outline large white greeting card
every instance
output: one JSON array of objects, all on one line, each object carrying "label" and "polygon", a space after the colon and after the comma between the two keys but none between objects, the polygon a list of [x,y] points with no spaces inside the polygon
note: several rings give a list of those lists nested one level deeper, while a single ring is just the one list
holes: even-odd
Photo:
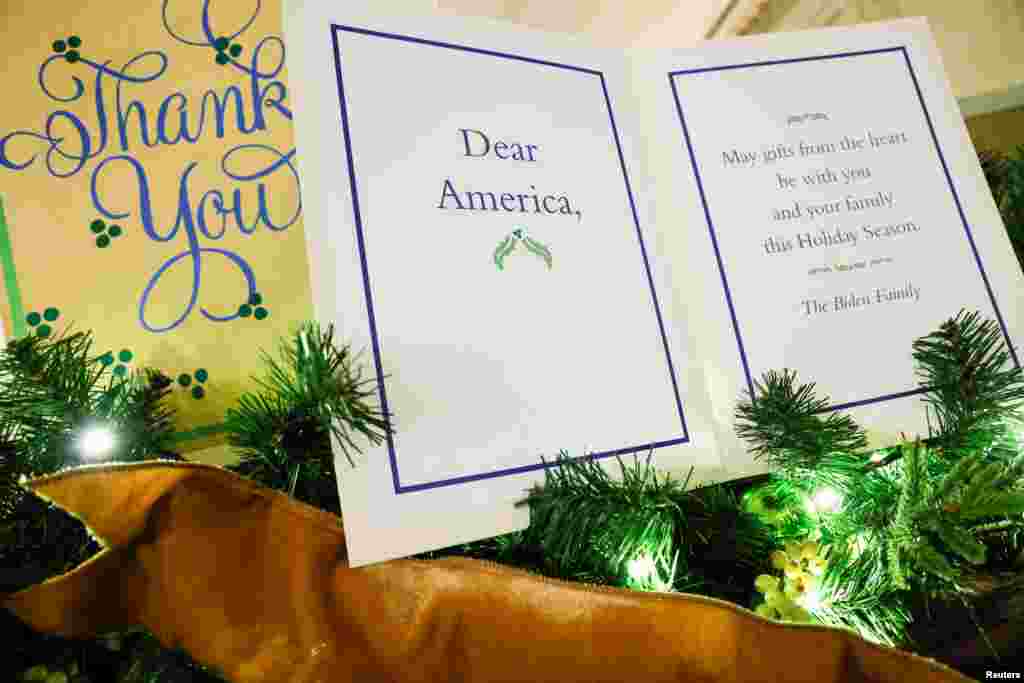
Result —
[{"label": "large white greeting card", "polygon": [[286,28],[317,316],[367,350],[394,433],[352,468],[337,461],[350,564],[359,566],[525,527],[528,511],[516,506],[561,449],[614,463],[613,455],[651,454],[658,469],[681,476],[693,468],[696,483],[764,472],[732,437],[734,403],[767,370],[792,367],[881,435],[925,425],[916,401],[909,344],[964,306],[998,318],[1009,338],[1021,319],[1009,295],[1020,276],[924,24],[919,21],[736,41],[678,53],[624,53],[595,49],[564,37],[446,17],[415,16],[305,0],[288,5]]}]

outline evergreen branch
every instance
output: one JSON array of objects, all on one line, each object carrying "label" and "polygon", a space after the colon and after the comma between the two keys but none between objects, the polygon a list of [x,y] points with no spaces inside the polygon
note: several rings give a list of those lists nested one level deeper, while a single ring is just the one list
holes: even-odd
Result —
[{"label": "evergreen branch", "polygon": [[648,456],[645,466],[635,459],[632,467],[628,467],[618,458],[623,480],[616,483],[593,458],[572,459],[563,451],[556,457],[555,466],[546,470],[544,487],[534,487],[524,502],[530,506],[531,524],[524,534],[523,543],[541,548],[547,564],[546,569],[557,576],[592,579],[604,583],[627,583],[630,561],[647,561],[650,574],[646,579],[646,587],[672,585],[675,578],[665,570],[676,562],[673,547],[679,510],[678,500],[687,485],[669,479],[659,480]]},{"label": "evergreen branch", "polygon": [[152,371],[137,371],[123,378],[110,372],[92,351],[91,333],[65,333],[49,338],[30,336],[11,341],[0,353],[0,566],[6,569],[15,567],[44,578],[65,572],[100,550],[80,521],[19,487],[19,479],[47,474],[82,463],[81,438],[84,431],[98,426],[111,430],[113,445],[103,458],[115,461],[136,461],[175,454],[165,450],[173,433],[172,412],[163,402],[170,380]]},{"label": "evergreen branch", "polygon": [[726,577],[732,574],[747,572],[760,573],[773,550],[779,547],[778,539],[792,537],[805,531],[808,520],[805,514],[787,515],[777,533],[757,515],[747,511],[733,490],[728,485],[711,485],[690,491],[680,502],[683,518],[680,526],[681,534],[678,544],[685,549],[687,566],[706,576]]},{"label": "evergreen branch", "polygon": [[979,537],[984,531],[975,522],[994,518],[1005,518],[1024,513],[1024,493],[1021,489],[1024,458],[1010,462],[1000,461],[984,464],[984,453],[978,453],[961,458],[934,487],[930,485],[927,461],[936,459],[934,452],[917,442],[912,446],[904,446],[902,487],[896,514],[885,541],[886,559],[895,587],[908,588],[906,562],[954,586],[964,574],[961,561],[978,566],[987,562],[987,547]]},{"label": "evergreen branch", "polygon": [[[535,487],[524,503],[530,506],[531,524],[520,537],[513,557],[533,557],[543,573],[561,578],[661,590],[676,588],[741,602],[746,600],[745,588],[762,569],[771,551],[777,547],[770,530],[756,515],[745,511],[735,494],[727,486],[719,485],[688,491],[689,476],[682,482],[658,477],[648,457],[644,464],[637,456],[629,467],[619,460],[622,481],[614,481],[593,458],[571,459],[561,452],[554,467],[546,471],[544,487]],[[647,568],[636,577],[636,568]]]},{"label": "evergreen branch", "polygon": [[1002,338],[1002,332],[994,321],[981,319],[980,314],[961,311],[957,316],[943,323],[937,331],[913,342],[913,355],[922,387],[926,389],[924,398],[936,423],[936,433],[932,435],[932,441],[948,458],[957,458],[964,454],[990,450],[1013,436],[1009,429],[1009,422],[1017,418],[1024,401],[1024,374],[1009,363],[1010,357]]},{"label": "evergreen branch", "polygon": [[851,543],[837,543],[830,546],[828,563],[819,585],[819,605],[812,609],[812,613],[826,624],[850,628],[869,640],[890,646],[901,646],[906,640],[906,630],[911,621],[907,593],[894,588],[879,546],[870,542],[854,552]]},{"label": "evergreen branch", "polygon": [[333,511],[338,508],[331,439],[332,433],[343,455],[354,465],[353,454],[360,452],[366,444],[379,445],[390,428],[388,417],[371,401],[377,392],[376,381],[364,378],[348,345],[336,347],[333,340],[333,326],[323,331],[314,322],[303,325],[288,343],[281,346],[278,358],[263,354],[267,369],[266,376],[255,379],[261,390],[244,394],[235,408],[227,410],[224,422],[229,444],[238,451],[240,462],[231,468],[269,487],[286,492],[305,502]]},{"label": "evergreen branch", "polygon": [[755,458],[763,458],[781,470],[784,475],[796,481],[806,481],[816,486],[829,485],[843,491],[862,473],[865,459],[856,453],[867,446],[866,434],[848,415],[828,411],[829,399],[815,397],[813,383],[798,385],[795,371],[766,372],[761,383],[755,383],[755,392],[737,406],[737,434],[749,443]]},{"label": "evergreen branch", "polygon": [[106,424],[116,435],[115,445],[108,458],[124,461],[142,460],[164,454],[173,430],[172,412],[161,402],[167,393],[166,384],[158,388],[153,384],[158,376],[151,371],[136,372],[124,378],[110,374],[92,351],[92,339],[89,333],[66,333],[52,338],[30,336],[12,341],[0,354],[0,422],[7,421],[17,440],[17,456],[27,473],[41,474],[55,471],[79,459],[77,438],[82,430],[96,423]]}]

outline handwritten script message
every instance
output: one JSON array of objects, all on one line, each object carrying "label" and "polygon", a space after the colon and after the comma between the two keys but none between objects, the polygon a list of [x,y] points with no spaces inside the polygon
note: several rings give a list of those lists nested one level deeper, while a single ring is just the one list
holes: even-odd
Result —
[{"label": "handwritten script message", "polygon": [[[0,168],[20,174],[41,168],[57,181],[89,173],[91,202],[98,215],[111,221],[137,220],[147,238],[170,252],[142,286],[138,300],[138,322],[148,332],[161,333],[177,328],[197,310],[207,321],[223,323],[240,317],[238,302],[225,302],[221,311],[199,303],[207,260],[221,259],[243,276],[250,299],[257,296],[257,276],[243,255],[214,245],[232,230],[248,236],[260,229],[282,232],[298,221],[301,211],[293,149],[283,150],[260,142],[232,145],[216,160],[202,156],[183,165],[175,188],[154,187],[138,153],[146,149],[188,147],[207,139],[265,134],[273,125],[289,125],[293,115],[287,104],[287,86],[278,78],[285,65],[285,48],[280,36],[269,35],[249,44],[244,54],[236,40],[250,29],[259,12],[260,3],[238,29],[230,33],[214,32],[212,0],[204,0],[195,6],[202,23],[197,35],[186,35],[174,29],[168,20],[170,0],[163,2],[163,27],[171,41],[206,52],[225,68],[244,75],[246,84],[208,90],[190,98],[165,77],[171,62],[165,51],[143,50],[122,64],[92,59],[58,40],[53,53],[38,66],[37,86],[54,105],[38,126],[5,133],[0,139]],[[187,269],[191,286],[175,319],[152,320],[146,310],[151,293],[173,268]],[[223,187],[199,188],[190,179],[198,167],[216,163],[225,182]],[[173,192],[176,198],[174,215],[157,216],[152,197],[159,191]],[[268,183],[277,178],[293,190],[287,193],[268,191]],[[163,97],[153,106],[152,91]],[[274,202],[287,202],[289,206],[274,206]],[[149,108],[139,99],[145,94]]]}]

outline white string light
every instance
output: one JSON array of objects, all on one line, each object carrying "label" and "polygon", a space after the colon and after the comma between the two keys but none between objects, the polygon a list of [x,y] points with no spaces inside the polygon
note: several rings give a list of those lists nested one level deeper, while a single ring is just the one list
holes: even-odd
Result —
[{"label": "white string light", "polygon": [[826,512],[833,513],[838,512],[842,504],[843,497],[839,492],[830,487],[823,487],[817,491],[806,503],[806,507],[811,514],[816,514],[820,512]]},{"label": "white string light", "polygon": [[109,428],[102,425],[94,425],[85,429],[79,438],[77,446],[85,459],[101,459],[113,450],[115,444],[114,433]]},{"label": "white string light", "polygon": [[821,607],[821,596],[817,588],[817,586],[812,583],[810,587],[801,598],[799,602],[804,608],[810,611],[813,611]]},{"label": "white string light", "polygon": [[654,574],[656,567],[653,559],[647,555],[641,555],[640,557],[630,560],[627,564],[627,570],[631,578],[635,581],[646,581]]}]

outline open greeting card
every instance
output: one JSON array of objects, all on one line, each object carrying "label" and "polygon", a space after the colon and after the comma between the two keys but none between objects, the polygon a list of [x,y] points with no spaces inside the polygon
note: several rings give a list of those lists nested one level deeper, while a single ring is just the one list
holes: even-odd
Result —
[{"label": "open greeting card", "polygon": [[764,472],[734,435],[734,406],[769,370],[792,369],[868,429],[876,446],[927,429],[911,356],[911,344],[965,307],[998,321],[1012,350],[1022,328],[1021,275],[924,19],[715,42],[678,52],[597,50],[577,40],[486,22],[439,16],[409,16],[359,5],[295,0],[285,7],[285,24],[313,290],[318,317],[364,349],[395,432],[353,467],[337,460],[350,563],[353,567],[507,532],[528,524],[528,509],[515,506],[561,450],[615,465],[614,456],[648,455],[660,470],[701,484]]}]

